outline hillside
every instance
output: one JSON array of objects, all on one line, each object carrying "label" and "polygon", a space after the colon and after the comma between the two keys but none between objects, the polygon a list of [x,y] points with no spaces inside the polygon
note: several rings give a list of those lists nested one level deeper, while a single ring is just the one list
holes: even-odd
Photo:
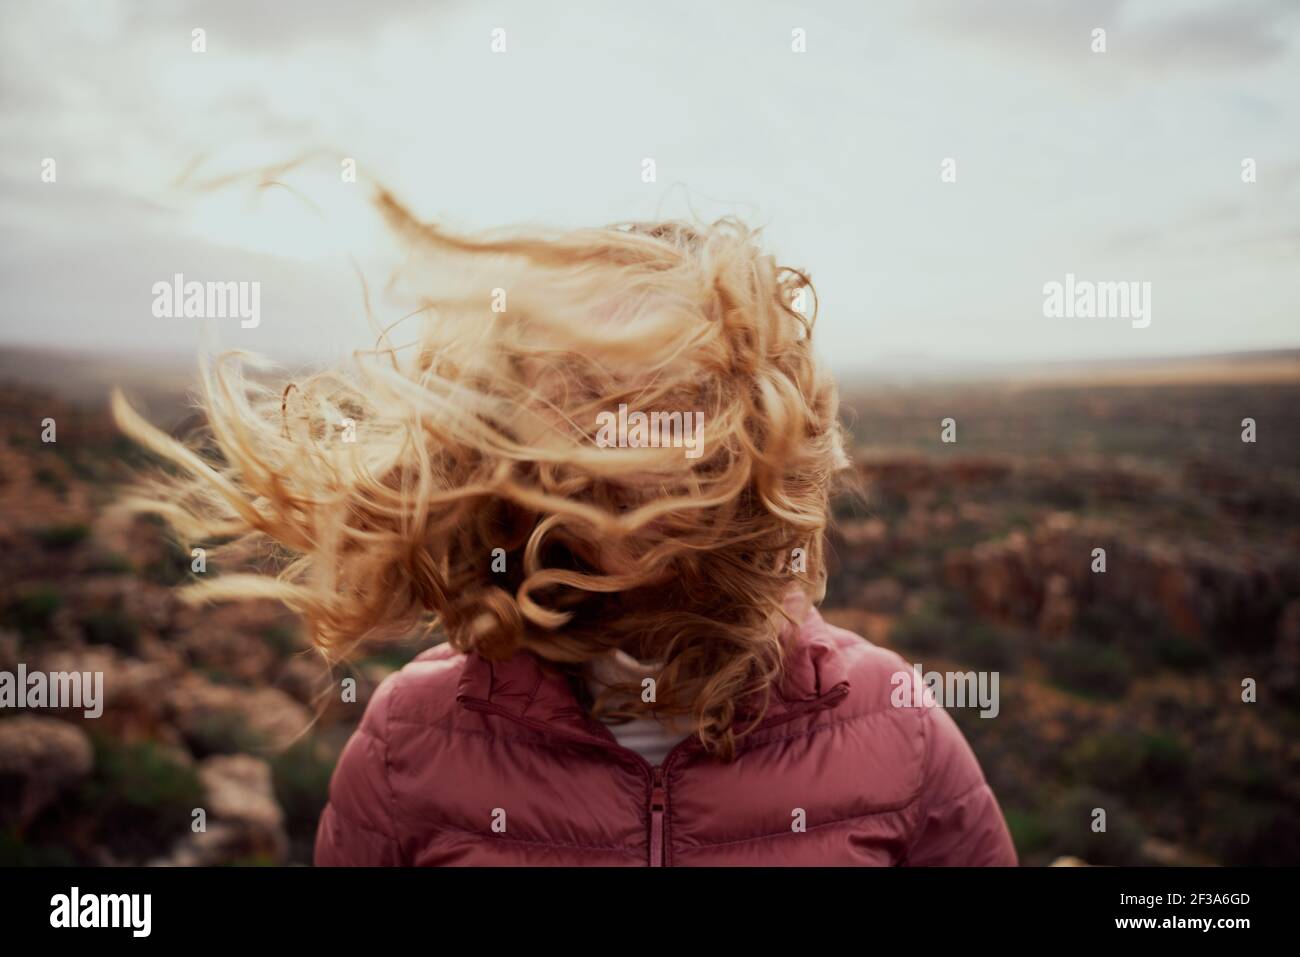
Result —
[{"label": "hillside", "polygon": [[[1025,864],[1040,864],[1068,854],[1095,863],[1293,863],[1300,859],[1300,399],[1300,368],[1293,353],[1237,364],[1220,358],[1193,372],[1090,371],[1068,376],[845,387],[845,415],[854,435],[862,495],[838,498],[826,616],[930,669],[996,669],[1001,675],[1001,711],[995,720],[955,711],[1001,801]],[[177,602],[173,587],[189,575],[189,560],[151,522],[127,519],[111,506],[118,485],[141,460],[107,421],[99,382],[131,371],[72,358],[0,355],[0,455],[0,669],[101,670],[107,674],[105,717],[89,723],[68,714],[5,711],[0,720],[0,863],[306,863],[330,771],[358,713],[319,697],[330,681],[285,611],[257,604],[196,611]],[[129,378],[156,416],[184,420],[183,374],[138,369]],[[419,650],[405,643],[376,650],[354,667],[363,701],[382,677]],[[1091,807],[1108,809],[1109,832],[1095,836],[1086,826]],[[940,420],[956,418],[957,443],[940,442]],[[209,808],[207,831],[191,832],[191,810]],[[1241,703],[1241,681],[1258,681],[1258,702]],[[1257,422],[1258,442],[1241,442],[1241,418]],[[41,442],[41,421],[57,420],[58,442]],[[1090,570],[1096,547],[1106,550],[1106,573]]]}]

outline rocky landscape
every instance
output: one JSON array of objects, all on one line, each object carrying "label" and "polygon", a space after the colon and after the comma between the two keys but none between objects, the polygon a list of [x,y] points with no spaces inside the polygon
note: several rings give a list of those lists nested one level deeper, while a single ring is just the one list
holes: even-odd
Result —
[{"label": "rocky landscape", "polygon": [[[827,617],[930,668],[998,670],[1002,679],[998,717],[955,711],[1000,798],[1024,862],[1275,864],[1300,862],[1300,417],[1299,374],[1292,381],[1038,386],[1031,391],[987,387],[863,389],[846,395],[846,414],[857,440],[862,494],[838,498]],[[192,608],[176,597],[191,564],[157,524],[114,508],[116,488],[141,458],[114,431],[100,403],[13,381],[0,386],[0,669],[104,672],[103,717],[88,722],[75,711],[0,709],[0,864],[302,864],[310,861],[313,832],[334,763],[376,683],[419,650],[413,642],[379,647],[345,674],[357,678],[358,702],[339,702],[336,684],[285,611],[265,603]],[[938,422],[960,408],[958,443],[941,443]],[[1249,414],[1261,424],[1258,443],[1241,443],[1239,420]],[[1107,832],[1090,831],[1089,811],[1107,808]],[[42,421],[57,421],[57,442],[42,442]],[[1254,679],[1258,700],[1242,702],[1242,680]],[[1095,570],[1097,548],[1105,551],[1105,572]]]}]

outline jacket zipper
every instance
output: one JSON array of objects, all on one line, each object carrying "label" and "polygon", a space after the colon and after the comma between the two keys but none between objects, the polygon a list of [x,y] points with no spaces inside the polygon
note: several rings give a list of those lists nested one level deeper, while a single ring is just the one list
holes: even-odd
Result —
[{"label": "jacket zipper", "polygon": [[689,746],[695,738],[689,737],[674,747],[661,765],[652,765],[641,755],[612,741],[606,742],[579,735],[558,731],[546,723],[521,716],[481,699],[467,698],[461,701],[468,709],[497,715],[542,732],[582,744],[597,747],[610,753],[619,759],[637,764],[647,778],[650,786],[648,801],[650,824],[650,836],[647,862],[650,867],[665,866],[666,855],[664,842],[665,828],[664,819],[666,800],[663,769],[676,756],[676,752]]},{"label": "jacket zipper", "polygon": [[667,770],[682,753],[700,748],[698,736],[690,735],[673,747],[660,765],[651,765],[637,753],[616,745],[619,751],[625,751],[634,757],[648,770],[650,787],[648,804],[650,827],[650,837],[648,851],[648,864],[651,868],[668,866],[667,817],[667,791],[666,778]]},{"label": "jacket zipper", "polygon": [[651,829],[649,847],[649,866],[654,867],[664,866],[664,812],[665,796],[663,782],[662,766],[654,766],[652,770],[652,785],[650,805],[650,813]]},{"label": "jacket zipper", "polygon": [[[612,741],[605,742],[584,736],[557,731],[547,723],[518,715],[482,699],[468,698],[462,700],[463,705],[473,710],[495,714],[542,732],[586,745],[598,747],[612,754],[619,759],[636,763],[647,776],[649,787],[648,805],[650,829],[648,853],[648,867],[667,867],[666,819],[667,792],[665,771],[680,754],[699,744],[698,736],[692,735],[675,745],[660,765],[652,765],[641,755]],[[779,717],[762,721],[749,732],[764,730],[783,723],[807,712],[839,700],[847,695],[848,687],[841,686],[816,699],[807,702],[801,707],[791,708]]]}]

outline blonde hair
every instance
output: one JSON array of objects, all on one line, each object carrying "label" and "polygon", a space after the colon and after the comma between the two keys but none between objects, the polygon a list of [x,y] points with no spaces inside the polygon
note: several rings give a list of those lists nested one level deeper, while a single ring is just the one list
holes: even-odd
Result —
[{"label": "blonde hair", "polygon": [[[812,354],[815,300],[808,277],[763,255],[754,232],[732,219],[701,226],[670,222],[551,232],[536,230],[463,236],[418,221],[382,189],[376,202],[392,226],[410,241],[421,327],[412,344],[398,348],[388,334],[344,369],[316,373],[282,387],[243,375],[239,356],[227,354],[201,368],[207,435],[182,443],[146,423],[116,394],[113,408],[120,428],[173,466],[133,498],[132,507],[162,515],[186,544],[224,542],[228,552],[262,567],[189,586],[193,599],[276,598],[305,618],[313,643],[333,661],[365,641],[439,626],[454,647],[499,660],[522,649],[563,667],[580,665],[615,647],[661,662],[654,703],[600,696],[594,710],[607,716],[688,715],[708,749],[725,758],[734,754],[738,702],[753,693],[765,694],[781,672],[783,600],[793,585],[815,603],[825,595],[824,537],[834,476],[847,465],[834,383]],[[601,447],[595,440],[598,420],[623,404],[632,410],[703,413],[703,455],[690,459],[679,446]]]}]

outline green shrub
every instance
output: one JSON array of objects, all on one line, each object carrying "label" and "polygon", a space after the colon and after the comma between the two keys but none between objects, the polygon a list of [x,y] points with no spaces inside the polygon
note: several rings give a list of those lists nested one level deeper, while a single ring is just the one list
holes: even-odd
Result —
[{"label": "green shrub", "polygon": [[291,835],[312,837],[321,813],[327,800],[330,780],[337,757],[326,754],[318,741],[306,737],[272,758],[273,781],[276,797],[285,814],[286,825]]},{"label": "green shrub", "polygon": [[1064,482],[1054,481],[1049,482],[1034,490],[1036,500],[1055,509],[1073,511],[1082,511],[1089,505],[1089,498],[1087,491],[1076,482]]},{"label": "green shrub", "polygon": [[1008,808],[1005,813],[1005,818],[1018,854],[1022,858],[1047,851],[1051,842],[1051,831],[1048,823],[1040,814],[1030,811]]},{"label": "green shrub", "polygon": [[1086,738],[1074,747],[1066,757],[1066,764],[1082,784],[1105,790],[1129,792],[1141,783],[1145,753],[1142,742],[1134,734],[1104,733]]},{"label": "green shrub", "polygon": [[68,491],[68,486],[59,474],[54,470],[46,466],[34,470],[34,478],[38,484],[55,492],[60,498],[65,497]]},{"label": "green shrub", "polygon": [[1146,782],[1152,787],[1163,791],[1184,784],[1192,767],[1191,751],[1178,739],[1162,734],[1143,735],[1143,771]]},{"label": "green shrub", "polygon": [[1212,851],[1220,858],[1223,864],[1231,866],[1293,866],[1300,857],[1300,823],[1293,806],[1283,801],[1255,801],[1235,794],[1219,802],[1205,828]]},{"label": "green shrub", "polygon": [[170,586],[178,585],[190,580],[192,556],[182,545],[169,535],[163,533],[162,554],[156,559],[145,566],[141,571],[142,577],[154,583]]},{"label": "green shrub", "polygon": [[204,790],[195,769],[181,762],[173,753],[153,742],[121,742],[101,736],[95,736],[95,773],[79,790],[80,813],[94,818],[99,840],[120,854],[140,859],[160,852],[188,830],[193,809],[203,805]]},{"label": "green shrub", "polygon": [[272,625],[262,630],[260,634],[265,644],[281,658],[287,657],[301,650],[303,646],[298,637],[296,630],[286,625]]},{"label": "green shrub", "polygon": [[244,686],[245,682],[237,676],[223,669],[212,666],[198,665],[191,668],[194,673],[200,675],[212,683],[230,686]]},{"label": "green shrub", "polygon": [[134,568],[129,559],[115,552],[107,552],[97,555],[93,558],[87,571],[92,574],[105,574],[118,575],[130,573]]},{"label": "green shrub", "polygon": [[80,621],[87,640],[91,643],[108,645],[129,653],[136,651],[139,636],[137,624],[124,612],[114,609],[107,609],[86,614]]},{"label": "green shrub", "polygon": [[[1068,792],[1046,812],[1047,847],[1052,857],[1075,856],[1095,865],[1131,865],[1141,862],[1141,847],[1144,837],[1144,830],[1135,815],[1111,793],[1086,788]],[[1095,809],[1104,810],[1106,830],[1099,833],[1093,831]]]},{"label": "green shrub", "polygon": [[193,807],[201,804],[202,788],[195,770],[178,760],[174,754],[155,742],[123,742],[98,736],[95,740],[95,773],[87,786],[104,805],[162,812],[182,810],[187,820]]},{"label": "green shrub", "polygon": [[949,658],[962,664],[985,670],[1014,670],[1021,655],[1020,645],[1016,637],[1000,627],[979,620],[961,596],[951,592],[940,592],[927,597],[919,609],[900,618],[890,632],[891,641],[901,649],[916,657],[936,656]]},{"label": "green shrub", "polygon": [[1151,644],[1152,651],[1159,663],[1181,671],[1192,671],[1203,670],[1213,662],[1213,656],[1209,646],[1205,643],[1174,634],[1168,634],[1157,637]]},{"label": "green shrub", "polygon": [[961,623],[948,615],[934,599],[925,601],[921,608],[900,618],[891,629],[890,640],[901,649],[918,657],[950,651],[956,642]]},{"label": "green shrub", "polygon": [[35,845],[29,843],[13,828],[0,830],[0,867],[56,867],[71,866],[76,863],[72,855],[66,850],[57,846]]},{"label": "green shrub", "polygon": [[1072,640],[1049,647],[1044,656],[1049,676],[1053,682],[1066,689],[1087,695],[1105,698],[1123,698],[1131,680],[1132,666],[1128,658],[1118,649],[1088,641]]},{"label": "green shrub", "polygon": [[48,548],[60,550],[69,549],[85,540],[89,536],[90,530],[87,525],[74,523],[49,526],[35,532],[35,536],[40,543]]},{"label": "green shrub", "polygon": [[923,588],[934,580],[935,572],[933,562],[922,555],[914,554],[897,558],[885,563],[880,573],[882,577],[895,578],[907,591]]},{"label": "green shrub", "polygon": [[1020,654],[1019,644],[1014,636],[1002,629],[984,622],[975,621],[963,627],[958,627],[954,655],[963,663],[987,670],[1008,671],[1015,670]]},{"label": "green shrub", "polygon": [[261,736],[249,727],[245,718],[235,711],[215,711],[198,719],[184,735],[187,744],[196,756],[202,758],[218,754],[255,753],[265,748],[266,742]]},{"label": "green shrub", "polygon": [[[1080,793],[1103,794],[1124,794],[1130,805],[1137,805],[1158,816],[1168,817],[1169,810],[1182,808],[1181,818],[1195,797],[1184,793],[1192,764],[1190,751],[1181,741],[1164,734],[1150,734],[1133,731],[1113,731],[1092,736],[1082,741],[1066,755],[1066,768],[1082,789]],[[1125,810],[1126,820],[1136,829],[1135,819]],[[1125,863],[1117,859],[1097,863]],[[1110,813],[1110,804],[1098,803],[1103,807]]]},{"label": "green shrub", "polygon": [[38,586],[15,596],[4,609],[3,617],[6,625],[15,629],[26,638],[44,637],[52,621],[54,615],[62,605],[62,597],[58,591],[48,586]]},{"label": "green shrub", "polygon": [[1081,637],[1096,644],[1118,648],[1144,666],[1166,667],[1187,671],[1203,669],[1211,662],[1211,652],[1207,643],[1185,636],[1172,627],[1166,616],[1151,602],[1144,600],[1108,600],[1090,605],[1081,611],[1077,622]]},{"label": "green shrub", "polygon": [[[1210,771],[1210,776],[1215,787],[1241,795],[1260,799],[1266,802],[1272,800],[1285,791],[1287,786],[1285,775],[1278,767],[1266,762],[1258,755],[1247,758],[1228,761],[1219,760],[1214,763]],[[1202,762],[1214,761],[1214,756],[1202,753]]]}]

